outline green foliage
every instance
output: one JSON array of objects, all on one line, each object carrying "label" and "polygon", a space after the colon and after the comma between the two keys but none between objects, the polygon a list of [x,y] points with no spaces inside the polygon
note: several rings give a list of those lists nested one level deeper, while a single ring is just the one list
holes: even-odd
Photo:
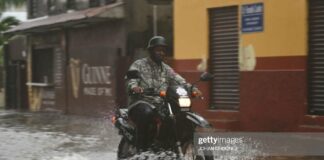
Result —
[{"label": "green foliage", "polygon": [[21,22],[14,17],[7,17],[3,19],[0,22],[0,46],[2,46],[9,40],[11,36],[7,35],[3,35],[5,34],[3,33],[12,27],[17,25]]},{"label": "green foliage", "polygon": [[7,17],[3,19],[0,22],[0,66],[4,65],[3,64],[3,46],[9,41],[12,36],[13,35],[6,35],[3,33],[12,27],[17,25],[21,22],[14,17]]},{"label": "green foliage", "polygon": [[3,66],[4,64],[4,60],[3,55],[4,53],[3,46],[0,46],[0,66]]},{"label": "green foliage", "polygon": [[5,9],[10,7],[11,6],[19,6],[17,7],[23,6],[26,2],[26,0],[0,0],[0,12],[3,12]]},{"label": "green foliage", "polygon": [[14,17],[7,17],[3,19],[0,22],[0,47],[2,47],[5,43],[9,42],[8,41],[11,37],[11,35],[6,35],[3,33],[12,27],[17,25],[21,22]]},{"label": "green foliage", "polygon": [[[4,65],[3,64],[3,47],[5,43],[7,43],[11,36],[7,35],[4,35],[5,30],[6,31],[12,27],[19,24],[21,22],[14,17],[9,17],[2,19],[0,22],[0,66]],[[6,8],[13,7],[13,6],[20,7],[26,4],[27,1],[25,0],[0,0],[0,18],[2,13]]]}]

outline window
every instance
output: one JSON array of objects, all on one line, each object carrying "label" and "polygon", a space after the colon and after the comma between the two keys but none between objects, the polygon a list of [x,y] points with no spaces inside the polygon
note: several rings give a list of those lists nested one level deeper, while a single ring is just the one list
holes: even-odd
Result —
[{"label": "window", "polygon": [[45,49],[35,49],[32,54],[32,81],[35,83],[53,83],[53,77],[54,71],[53,66],[54,60],[53,53],[53,49],[51,48],[47,48]]},{"label": "window", "polygon": [[41,17],[47,15],[47,0],[31,0],[29,1],[28,2],[28,18],[34,18]]}]

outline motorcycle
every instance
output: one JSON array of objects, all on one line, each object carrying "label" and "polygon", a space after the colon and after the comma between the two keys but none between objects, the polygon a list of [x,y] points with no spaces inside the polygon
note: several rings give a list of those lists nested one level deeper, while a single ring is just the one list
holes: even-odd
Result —
[{"label": "motorcycle", "polygon": [[[191,107],[191,98],[195,97],[196,92],[193,89],[195,84],[200,81],[207,81],[212,80],[213,76],[210,74],[205,72],[200,76],[200,80],[196,82],[189,88],[185,86],[178,84],[168,86],[167,91],[161,91],[158,93],[153,89],[146,89],[140,96],[159,96],[163,101],[158,105],[150,102],[150,104],[156,113],[155,127],[153,127],[152,132],[154,139],[151,146],[154,146],[159,149],[170,150],[176,154],[178,160],[214,160],[212,153],[197,153],[193,143],[194,133],[197,128],[210,128],[212,127],[209,122],[197,113],[192,112]],[[118,159],[126,159],[131,157],[138,153],[135,143],[136,139],[136,127],[128,116],[129,107],[127,108],[121,108],[117,110],[115,115],[113,118],[113,122],[115,126],[119,131],[119,133],[122,137],[118,147],[117,155]],[[127,79],[140,79],[142,75],[137,71],[128,71],[126,75]],[[147,102],[142,102],[140,101],[136,103],[149,103]]]}]

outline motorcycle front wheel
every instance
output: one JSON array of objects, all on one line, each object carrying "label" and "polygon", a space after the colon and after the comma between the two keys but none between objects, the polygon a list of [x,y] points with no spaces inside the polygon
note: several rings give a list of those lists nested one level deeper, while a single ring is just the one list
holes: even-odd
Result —
[{"label": "motorcycle front wheel", "polygon": [[123,137],[120,142],[118,148],[117,155],[117,159],[119,160],[128,159],[130,157],[134,156],[136,153],[136,147],[132,144],[124,137]]},{"label": "motorcycle front wheel", "polygon": [[186,143],[185,143],[182,148],[183,148],[184,158],[186,160],[214,160],[214,157],[212,153],[213,152],[201,151],[196,152],[194,146],[193,142],[191,141]]}]

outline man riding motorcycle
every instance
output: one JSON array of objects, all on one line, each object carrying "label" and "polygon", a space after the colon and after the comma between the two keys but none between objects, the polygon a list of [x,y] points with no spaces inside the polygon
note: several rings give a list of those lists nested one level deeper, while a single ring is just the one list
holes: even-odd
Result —
[{"label": "man riding motorcycle", "polygon": [[[127,88],[130,95],[129,118],[135,123],[136,127],[136,145],[139,150],[146,150],[150,145],[154,139],[154,135],[150,135],[150,131],[156,129],[154,121],[155,114],[154,107],[155,106],[158,106],[160,100],[158,96],[147,97],[139,96],[142,93],[147,89],[154,89],[156,93],[156,91],[166,90],[168,86],[174,83],[187,86],[188,89],[192,86],[190,84],[186,83],[185,79],[178,74],[168,65],[163,62],[166,55],[167,44],[165,38],[161,36],[155,36],[150,39],[147,48],[149,52],[149,56],[145,58],[137,60],[130,66],[129,70],[134,70],[138,71],[141,75],[141,79],[129,79],[127,82]],[[196,88],[193,88],[200,96],[201,92]],[[151,104],[154,103],[154,106]]]}]

